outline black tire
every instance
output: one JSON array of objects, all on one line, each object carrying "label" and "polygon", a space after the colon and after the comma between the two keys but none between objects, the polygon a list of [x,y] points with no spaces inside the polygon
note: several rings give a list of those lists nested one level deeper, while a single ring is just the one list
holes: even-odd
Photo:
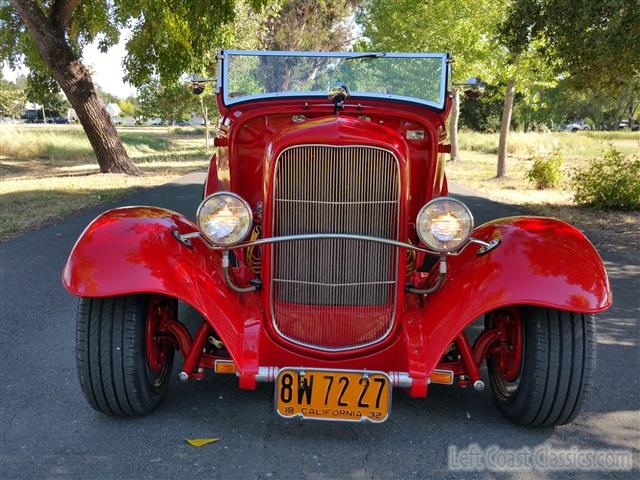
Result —
[{"label": "black tire", "polygon": [[171,372],[173,360],[173,349],[169,355],[166,363],[161,372],[155,374],[147,367],[145,340],[146,315],[150,297],[143,295],[129,295],[106,298],[80,298],[78,306],[76,332],[76,359],[80,385],[87,401],[95,410],[109,415],[124,416],[142,415],[151,411],[159,405],[164,397]]},{"label": "black tire", "polygon": [[596,329],[595,316],[535,307],[522,307],[520,311],[524,338],[523,343],[524,349],[520,374],[513,382],[507,382],[489,358],[487,364],[491,386],[500,411],[509,419],[518,424],[526,426],[547,427],[567,424],[577,416],[589,395],[593,385],[596,361]]}]

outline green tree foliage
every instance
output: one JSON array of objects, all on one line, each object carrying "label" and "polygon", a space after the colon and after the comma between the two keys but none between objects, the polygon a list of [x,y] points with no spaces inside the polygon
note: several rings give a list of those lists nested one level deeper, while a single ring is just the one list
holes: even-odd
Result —
[{"label": "green tree foliage", "polygon": [[504,39],[513,49],[524,50],[534,43],[542,41],[547,47],[539,51],[546,60],[551,62],[557,73],[570,80],[574,90],[586,92],[589,96],[614,98],[615,117],[608,126],[614,127],[625,112],[633,119],[640,96],[640,48],[637,41],[640,36],[640,6],[637,0],[576,1],[570,0],[519,0],[510,4],[502,33]]},{"label": "green tree foliage", "polygon": [[[133,23],[132,35],[126,46],[127,54],[124,62],[127,73],[126,79],[134,85],[141,86],[158,78],[163,85],[173,84],[184,72],[203,72],[214,74],[210,53],[212,45],[223,45],[236,18],[236,0],[222,0],[214,2],[182,0],[169,2],[162,0],[114,0],[114,14],[119,26]],[[252,7],[259,9],[265,1],[255,0],[250,2],[245,2],[245,11]]]},{"label": "green tree foliage", "polygon": [[21,117],[27,100],[24,89],[19,87],[16,83],[0,78],[0,117],[4,117],[16,119]]},{"label": "green tree foliage", "polygon": [[519,0],[510,4],[503,32],[504,37],[513,48],[523,50],[534,40],[544,38],[549,47],[541,52],[550,60],[562,60],[558,65],[560,71],[571,76],[578,85],[590,88],[595,84],[602,88],[615,89],[626,86],[630,80],[640,73],[640,49],[637,42],[640,37],[640,6],[636,0],[577,1],[571,0]]},{"label": "green tree foliage", "polygon": [[[352,42],[352,29],[348,23],[348,18],[352,15],[359,0],[282,0],[262,18],[257,33],[258,44],[261,49],[278,50],[338,51],[347,49]],[[327,64],[328,60],[323,58],[297,59],[291,64],[291,59],[279,59],[261,58],[258,68],[261,82],[266,91],[287,91],[291,85],[315,81],[314,73]],[[322,88],[328,88],[324,84]]]},{"label": "green tree foliage", "polygon": [[121,116],[126,117],[136,117],[137,101],[135,97],[131,97],[124,99],[117,100],[117,104],[121,110]]},{"label": "green tree foliage", "polygon": [[454,76],[456,81],[462,81],[471,76],[479,76],[490,83],[497,79],[497,60],[505,61],[504,52],[498,48],[495,35],[500,25],[501,13],[505,7],[505,0],[480,0],[472,2],[454,2],[446,0],[433,0],[417,2],[413,0],[367,0],[357,12],[357,21],[362,28],[365,37],[369,39],[371,49],[383,51],[415,51],[452,53],[454,58]]},{"label": "green tree foliage", "polygon": [[352,41],[352,31],[347,21],[360,1],[356,0],[281,0],[279,9],[272,11],[262,22],[263,27],[259,32],[259,42],[263,48],[273,50],[287,50],[336,51],[345,49]]},{"label": "green tree foliage", "polygon": [[139,90],[138,99],[138,114],[144,118],[149,119],[158,117],[172,122],[189,118],[192,112],[201,110],[200,97],[194,95],[186,85],[175,83],[173,85],[163,86],[158,82],[154,82],[143,86]]},{"label": "green tree foliage", "polygon": [[42,75],[37,71],[33,71],[28,74],[25,95],[28,101],[42,105],[48,118],[58,116],[66,116],[69,104],[65,97],[61,94],[60,89],[56,82],[47,75]]}]

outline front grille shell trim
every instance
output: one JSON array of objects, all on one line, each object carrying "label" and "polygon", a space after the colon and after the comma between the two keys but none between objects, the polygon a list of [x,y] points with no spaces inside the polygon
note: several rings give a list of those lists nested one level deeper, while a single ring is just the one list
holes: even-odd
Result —
[{"label": "front grille shell trim", "polygon": [[[305,342],[291,337],[282,332],[277,323],[274,308],[273,290],[274,286],[273,275],[275,268],[274,262],[275,256],[273,250],[270,254],[270,264],[271,274],[268,280],[270,285],[269,306],[271,325],[275,333],[283,339],[295,345],[327,353],[345,353],[374,346],[383,342],[388,338],[394,330],[397,322],[398,294],[397,288],[393,293],[393,302],[391,310],[392,314],[385,332],[373,340],[363,343],[342,347],[329,347]],[[282,149],[278,154],[275,161],[274,175],[271,182],[270,199],[272,207],[275,212],[277,191],[276,183],[280,166],[280,157],[288,150],[305,147],[316,147],[337,149],[358,148],[376,150],[384,152],[393,158],[396,172],[397,192],[395,202],[397,206],[395,240],[399,242],[401,210],[404,208],[401,202],[402,194],[402,179],[400,162],[396,154],[389,149],[368,145],[358,144],[342,145],[320,144],[296,144]],[[395,284],[400,281],[400,248],[394,247]],[[276,215],[274,214],[271,221],[271,233],[276,230]]]}]

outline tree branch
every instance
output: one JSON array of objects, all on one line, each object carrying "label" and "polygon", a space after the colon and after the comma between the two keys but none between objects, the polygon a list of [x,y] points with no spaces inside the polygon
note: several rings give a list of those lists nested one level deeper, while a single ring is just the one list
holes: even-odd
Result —
[{"label": "tree branch", "polygon": [[35,0],[12,0],[17,13],[30,31],[36,40],[36,44],[40,40],[44,39],[50,33],[51,27],[45,14]]},{"label": "tree branch", "polygon": [[50,15],[50,19],[54,25],[64,30],[68,24],[74,11],[82,0],[56,0],[53,5],[52,10]]}]

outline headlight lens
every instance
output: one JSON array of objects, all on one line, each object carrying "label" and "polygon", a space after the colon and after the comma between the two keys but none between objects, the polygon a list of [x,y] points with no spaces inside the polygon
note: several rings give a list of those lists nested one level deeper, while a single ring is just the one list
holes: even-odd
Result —
[{"label": "headlight lens", "polygon": [[468,207],[458,200],[447,197],[440,197],[432,200],[422,207],[417,217],[416,223],[418,236],[425,245],[437,252],[448,252],[453,251],[464,245],[473,229],[473,217]]},{"label": "headlight lens", "polygon": [[217,192],[208,197],[200,204],[197,214],[197,220],[200,231],[211,243],[217,246],[232,246],[244,240],[251,230],[253,221],[251,208],[242,198],[235,194],[228,192]]}]

